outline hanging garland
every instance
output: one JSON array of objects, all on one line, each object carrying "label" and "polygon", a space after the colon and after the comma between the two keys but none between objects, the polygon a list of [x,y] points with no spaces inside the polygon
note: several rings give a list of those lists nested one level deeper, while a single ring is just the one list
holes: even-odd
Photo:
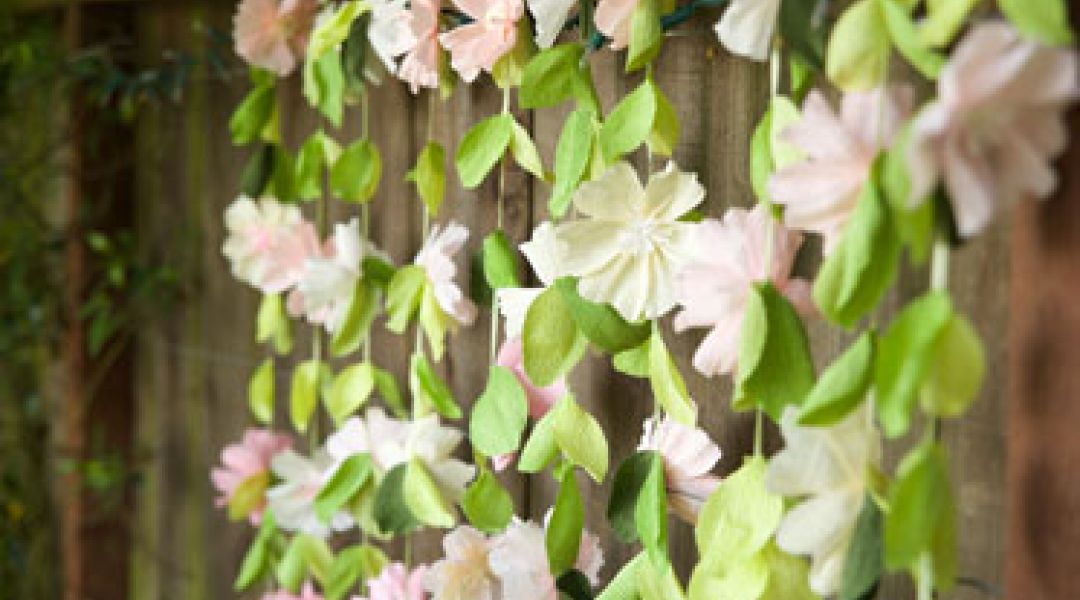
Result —
[{"label": "hanging garland", "polygon": [[[477,599],[735,599],[872,598],[884,572],[908,571],[925,600],[956,582],[955,509],[938,422],[962,416],[980,389],[986,363],[981,341],[948,292],[949,247],[982,231],[999,210],[1025,197],[1046,198],[1057,184],[1050,162],[1066,145],[1063,111],[1080,95],[1076,56],[1061,0],[998,0],[996,10],[975,1],[855,0],[832,19],[829,3],[788,0],[598,0],[458,0],[447,6],[435,0],[242,0],[235,20],[236,51],[252,65],[252,88],[229,122],[234,143],[255,145],[239,197],[225,212],[225,253],[237,278],[263,293],[256,332],[270,353],[249,380],[250,413],[262,426],[226,448],[211,478],[230,517],[258,528],[236,580],[237,591],[263,584],[267,599]],[[483,278],[492,291],[491,363],[487,385],[466,419],[472,462],[454,456],[466,434],[444,423],[467,417],[433,366],[446,355],[446,336],[476,320],[479,308],[459,286],[455,259],[470,233],[462,224],[437,222],[445,194],[447,153],[428,123],[428,139],[408,176],[422,201],[424,242],[411,264],[398,265],[370,241],[370,205],[383,175],[379,150],[368,137],[368,88],[382,71],[429,95],[431,120],[458,82],[472,83],[487,72],[504,91],[502,111],[475,124],[454,146],[453,166],[466,189],[498,177],[497,228],[482,241]],[[665,34],[704,7],[727,5],[714,31],[731,53],[770,64],[772,97],[750,141],[754,208],[729,208],[721,219],[700,219],[706,189],[673,161],[654,171],[653,157],[670,157],[680,137],[676,112],[651,75]],[[706,330],[692,363],[703,376],[734,379],[733,408],[758,414],[753,455],[723,480],[711,474],[721,450],[697,424],[697,410],[657,324],[672,313],[675,331]],[[613,466],[603,428],[576,400],[567,378],[589,346],[611,357],[614,369],[649,382],[656,404],[635,453]],[[506,164],[511,160],[551,188],[547,220],[519,247],[539,285],[525,288],[518,277],[518,254],[502,230]],[[613,478],[607,516],[618,540],[642,548],[605,586],[599,577],[604,552],[586,527],[578,473],[598,483]],[[300,70],[304,96],[325,122],[293,154],[280,140],[276,83]],[[521,521],[494,472],[512,468],[524,473],[550,473],[561,485],[543,522]],[[313,328],[311,355],[293,368],[287,409],[292,427],[310,441],[303,453],[292,436],[274,432],[276,365],[293,351],[292,326],[300,320]],[[625,54],[626,72],[645,71],[642,83],[603,114],[587,57],[605,46]],[[548,171],[528,132],[510,112],[513,97],[524,110],[572,103]],[[370,345],[370,330],[381,318],[394,334],[417,333],[405,394]],[[889,318],[878,308],[903,262],[930,263],[930,289]],[[857,334],[851,346],[818,374],[803,325],[807,319],[822,319]],[[699,561],[683,582],[669,564],[668,511],[694,526]],[[444,556],[431,565],[411,565],[408,536],[424,528],[445,529]],[[936,86],[936,96],[917,107],[913,90],[888,79],[896,55]],[[923,436],[891,475],[882,469],[882,441],[907,435],[917,422]],[[823,262],[812,282],[791,274],[806,233],[822,238]],[[364,133],[348,145],[330,135],[353,105],[359,105]],[[763,455],[760,439],[765,418],[779,425],[786,446],[771,458]],[[360,217],[327,228],[329,199],[360,205]],[[823,76],[842,92],[837,108],[813,84]],[[640,175],[625,158],[644,146],[650,167]],[[404,537],[405,555],[391,561],[383,542]],[[335,426],[327,436],[318,431],[323,412]],[[334,373],[326,358],[355,361]],[[310,201],[314,222],[300,211]]]}]

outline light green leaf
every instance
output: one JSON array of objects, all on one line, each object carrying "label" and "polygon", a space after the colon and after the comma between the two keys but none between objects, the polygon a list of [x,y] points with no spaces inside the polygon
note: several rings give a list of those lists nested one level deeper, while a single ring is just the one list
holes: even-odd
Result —
[{"label": "light green leaf", "polygon": [[667,501],[663,463],[659,455],[654,453],[648,474],[644,481],[637,499],[634,518],[638,535],[650,558],[654,569],[664,570],[668,566],[667,529]]},{"label": "light green leaf", "polygon": [[276,576],[280,585],[291,592],[296,593],[308,574],[321,581],[325,579],[333,562],[333,554],[325,541],[306,534],[297,534],[290,542],[286,548],[276,570]]},{"label": "light green leaf", "polygon": [[444,312],[436,297],[433,285],[425,285],[419,311],[419,322],[431,349],[432,356],[435,361],[440,361],[444,355],[446,331],[454,325],[451,317]]},{"label": "light green leaf", "polygon": [[322,194],[324,171],[337,160],[342,150],[335,141],[320,130],[309,136],[302,146],[297,157],[295,179],[298,198],[306,200],[313,200],[319,198]]},{"label": "light green leaf", "polygon": [[819,597],[809,588],[809,566],[806,560],[801,557],[794,556],[780,550],[772,541],[765,548],[762,553],[769,572],[767,585],[759,600],[819,600]]},{"label": "light green leaf", "polygon": [[429,214],[433,217],[437,216],[445,195],[446,180],[445,173],[445,149],[435,141],[427,143],[417,158],[417,163],[407,176],[407,180],[415,183],[419,194]]},{"label": "light green leaf", "polygon": [[926,442],[915,449],[902,461],[889,495],[889,511],[885,517],[885,566],[890,569],[916,568],[921,556],[929,552],[933,557],[937,587],[947,588],[955,574],[954,509],[946,456],[942,449],[934,443]]},{"label": "light green leaf", "polygon": [[290,401],[290,415],[291,421],[296,430],[302,433],[305,432],[317,405],[317,400],[323,383],[330,380],[332,376],[328,365],[312,360],[308,360],[297,365],[294,370],[291,384]]},{"label": "light green leaf", "polygon": [[612,354],[638,347],[650,337],[651,326],[646,322],[630,324],[609,305],[596,303],[584,299],[577,292],[577,279],[565,277],[556,281],[555,286],[560,292],[564,305],[569,311],[579,330],[591,343]]},{"label": "light green leaf", "polygon": [[909,13],[897,0],[878,0],[880,4],[880,9],[892,42],[909,63],[925,77],[929,79],[936,79],[945,62],[945,57],[924,44],[918,30]]},{"label": "light green leaf", "polygon": [[700,555],[734,556],[748,556],[758,552],[770,540],[780,521],[783,511],[783,501],[781,497],[769,493],[765,486],[766,463],[764,457],[756,456],[747,459],[741,468],[724,479],[702,507],[695,530],[695,537]]},{"label": "light green leaf", "polygon": [[473,447],[488,456],[495,456],[516,451],[521,443],[521,438],[527,422],[528,406],[525,394],[516,376],[507,368],[493,365],[490,369],[486,388],[474,404],[469,423],[469,437]]},{"label": "light green leaf", "polygon": [[764,552],[756,552],[751,554],[726,557],[711,554],[704,557],[694,570],[689,585],[689,600],[713,600],[724,598],[757,600],[765,593],[769,579],[769,566]]},{"label": "light green leaf", "polygon": [[756,197],[763,202],[769,202],[768,187],[769,178],[775,170],[771,150],[771,142],[772,128],[771,123],[772,111],[770,106],[756,126],[752,134],[750,146],[750,169],[751,185]]},{"label": "light green leaf", "polygon": [[544,169],[540,155],[528,132],[518,123],[511,119],[512,129],[512,134],[509,144],[510,151],[518,165],[540,180],[545,181],[549,179]]},{"label": "light green leaf", "polygon": [[655,399],[671,417],[687,426],[692,426],[696,423],[697,407],[689,395],[685,383],[664,343],[658,329],[654,329],[648,348],[650,385]]},{"label": "light green leaf", "polygon": [[583,46],[576,43],[565,43],[543,50],[531,59],[524,68],[519,95],[519,104],[524,110],[554,106],[572,97],[574,92],[575,81],[578,77],[578,63],[582,56]]},{"label": "light green leaf", "polygon": [[660,20],[661,12],[658,0],[642,0],[637,3],[631,17],[626,66],[627,73],[641,69],[651,62],[659,52],[663,42],[663,32]]},{"label": "light green leaf", "polygon": [[400,534],[408,532],[416,528],[420,524],[405,501],[405,480],[409,465],[405,462],[395,466],[385,474],[377,489],[373,507],[373,515],[379,529],[388,534]]},{"label": "light green leaf", "polygon": [[647,140],[651,152],[657,155],[670,157],[673,153],[679,139],[680,127],[678,116],[673,106],[659,88],[654,85],[653,87],[656,98],[656,110],[653,125]]},{"label": "light green leaf", "polygon": [[552,428],[557,446],[569,460],[585,469],[596,482],[604,480],[608,467],[608,444],[602,429],[593,417],[579,406],[571,395],[567,395],[556,404],[552,410],[554,420]]},{"label": "light green leaf", "polygon": [[345,41],[349,34],[353,21],[369,9],[367,2],[360,0],[351,0],[341,5],[331,17],[322,21],[311,33],[306,52],[307,58],[316,60],[326,53],[336,48]]},{"label": "light green leaf", "polygon": [[492,78],[498,87],[503,89],[520,86],[522,81],[524,69],[531,58],[536,52],[536,48],[530,19],[519,19],[517,23],[517,37],[516,42],[512,49],[506,53],[493,65],[491,72]]},{"label": "light green leaf", "polygon": [[791,126],[797,124],[801,119],[800,112],[791,99],[786,96],[776,95],[771,98],[769,111],[770,115],[769,124],[769,149],[774,169],[777,170],[802,161],[806,158],[802,150],[786,141],[783,137],[784,132]]},{"label": "light green leaf", "polygon": [[381,176],[382,166],[380,154],[377,148],[370,140],[361,139],[346,148],[334,164],[330,174],[330,186],[333,193],[345,201],[363,203],[370,201],[376,193]]},{"label": "light green leaf", "polygon": [[325,401],[327,411],[338,426],[367,402],[374,389],[375,381],[374,369],[371,364],[366,362],[345,367],[334,379]]},{"label": "light green leaf", "polygon": [[844,91],[866,90],[879,86],[884,80],[890,53],[889,33],[877,0],[859,0],[849,6],[837,20],[830,36],[826,58],[826,70],[831,80]]},{"label": "light green leaf", "polygon": [[835,424],[848,415],[865,397],[873,380],[876,337],[872,330],[867,330],[842,355],[825,370],[806,398],[801,408],[798,423],[805,426],[823,426]]},{"label": "light green leaf", "polygon": [[512,116],[506,113],[501,113],[477,122],[464,136],[457,149],[455,162],[460,179],[464,187],[471,189],[479,185],[504,154],[514,136],[514,121]]},{"label": "light green leaf", "polygon": [[961,315],[955,313],[942,330],[935,344],[934,353],[935,357],[929,365],[927,377],[920,394],[922,408],[928,414],[940,417],[957,417],[962,415],[976,397],[981,388],[986,368],[985,354],[981,341],[969,321]]},{"label": "light green leaf", "polygon": [[568,372],[580,360],[587,346],[586,339],[575,324],[573,317],[557,288],[551,287],[540,294],[532,303],[527,312],[522,336],[524,366],[530,380],[539,386],[547,386]]},{"label": "light green leaf", "polygon": [[906,155],[910,139],[910,126],[903,128],[883,157],[880,182],[881,192],[889,206],[896,232],[901,241],[908,249],[910,260],[917,264],[923,264],[929,255],[933,243],[935,231],[935,198],[921,199],[914,208],[909,197],[911,188]]},{"label": "light green leaf", "polygon": [[518,470],[527,473],[536,473],[541,471],[556,458],[558,451],[554,430],[555,413],[550,411],[539,420],[533,428],[532,432],[522,451],[517,463]]},{"label": "light green leaf", "polygon": [[452,392],[445,382],[438,376],[424,354],[416,351],[412,356],[410,363],[410,371],[409,382],[413,400],[427,409],[433,409],[446,419],[457,419],[461,417],[461,409],[454,400]]},{"label": "light green leaf", "polygon": [[550,571],[557,576],[573,567],[578,555],[584,522],[584,508],[573,469],[566,469],[562,477],[558,493],[545,535],[545,543]]},{"label": "light green leaf", "polygon": [[634,377],[643,378],[649,377],[650,365],[649,366],[650,349],[649,347],[650,343],[647,338],[642,344],[634,348],[620,352],[613,357],[613,365],[616,370],[620,372]]},{"label": "light green leaf", "polygon": [[331,352],[333,356],[338,357],[348,355],[355,351],[365,342],[369,335],[371,326],[379,310],[379,293],[373,284],[369,284],[365,277],[357,282],[347,314],[339,329],[335,332],[331,341]]},{"label": "light green leaf", "polygon": [[942,48],[948,46],[953,40],[956,34],[964,24],[970,12],[979,4],[980,0],[927,0],[926,5],[927,16],[919,23],[920,37],[925,45],[934,48]]},{"label": "light green leaf", "polygon": [[1016,27],[1025,36],[1040,43],[1051,46],[1063,46],[1073,43],[1073,33],[1069,25],[1069,16],[1067,3],[1063,0],[998,0],[999,7],[1004,14]]},{"label": "light green leaf", "polygon": [[467,488],[462,503],[462,508],[470,523],[479,530],[488,533],[497,533],[503,531],[509,523],[513,515],[513,501],[509,494],[499,483],[495,476],[489,470],[484,470],[472,484]]},{"label": "light green leaf", "polygon": [[409,510],[419,521],[427,526],[446,529],[454,527],[455,518],[451,507],[443,497],[437,485],[425,466],[418,458],[414,457],[409,461],[403,485],[405,502]]},{"label": "light green leaf", "polygon": [[248,386],[248,398],[249,408],[256,421],[265,424],[271,423],[273,418],[275,399],[274,363],[272,358],[266,358],[253,373]]},{"label": "light green leaf", "polygon": [[672,567],[669,563],[661,567],[651,563],[643,563],[635,572],[638,587],[642,600],[685,600],[686,596]]},{"label": "light green leaf", "polygon": [[646,79],[643,83],[619,102],[612,110],[602,125],[599,132],[599,144],[605,163],[609,164],[640,146],[647,138],[652,130],[657,109],[656,102],[656,93],[650,79]]},{"label": "light green leaf", "polygon": [[229,127],[233,143],[237,145],[246,144],[257,140],[266,126],[271,120],[276,107],[276,90],[272,82],[267,85],[258,85],[251,90],[234,112],[229,121]]},{"label": "light green leaf", "polygon": [[344,97],[345,79],[342,67],[340,53],[336,50],[330,50],[316,58],[311,54],[305,61],[303,72],[303,93],[309,104],[317,109],[336,127],[340,127],[344,111]]},{"label": "light green leaf", "polygon": [[511,288],[520,288],[522,285],[517,275],[516,253],[502,230],[495,230],[485,238],[482,246],[483,268],[486,281],[492,289]]},{"label": "light green leaf", "polygon": [[314,499],[314,506],[318,517],[325,523],[329,523],[333,517],[354,497],[373,476],[373,469],[371,459],[368,454],[357,454],[350,457],[341,463]]},{"label": "light green leaf", "polygon": [[[596,130],[595,112],[588,108],[578,108],[569,115],[563,127],[556,147],[554,172],[555,176],[554,188],[549,203],[549,210],[554,217],[563,217],[572,199],[573,193],[584,177],[592,151]],[[574,43],[575,48],[580,47]]]},{"label": "light green leaf", "polygon": [[375,376],[375,386],[378,393],[385,403],[399,419],[405,418],[408,414],[397,382],[393,374],[388,371],[376,368],[374,372]]},{"label": "light green leaf", "polygon": [[637,570],[643,568],[649,568],[648,558],[644,553],[640,553],[624,565],[616,574],[604,590],[597,596],[595,600],[639,600],[641,597],[638,582]]},{"label": "light green leaf", "polygon": [[386,308],[388,316],[387,328],[396,333],[403,333],[411,320],[418,310],[426,287],[428,287],[428,280],[426,272],[420,265],[409,265],[397,270],[390,282],[387,293]]},{"label": "light green leaf", "polygon": [[279,354],[288,354],[292,347],[292,340],[291,325],[285,310],[280,294],[265,294],[262,299],[257,315],[257,334],[256,338],[258,342],[272,341],[275,351]]},{"label": "light green leaf", "polygon": [[268,472],[261,472],[244,479],[236,488],[230,496],[228,503],[228,512],[230,520],[234,521],[247,518],[249,514],[265,501],[265,493],[269,483],[270,477]]},{"label": "light green leaf", "polygon": [[883,573],[883,516],[872,496],[868,494],[856,522],[851,543],[846,553],[838,600],[861,600],[872,591]]},{"label": "light green leaf", "polygon": [[245,555],[238,573],[233,585],[233,589],[238,592],[246,590],[263,577],[269,564],[269,545],[267,541],[258,537],[251,545]]},{"label": "light green leaf", "polygon": [[375,578],[390,561],[383,552],[374,546],[365,544],[348,547],[339,552],[332,564],[323,587],[323,593],[325,600],[340,600],[346,597],[359,581]]},{"label": "light green leaf", "polygon": [[620,465],[615,474],[609,499],[606,515],[612,529],[621,541],[629,544],[640,539],[636,522],[636,510],[639,497],[655,463],[659,458],[655,451],[638,451],[623,461]]}]

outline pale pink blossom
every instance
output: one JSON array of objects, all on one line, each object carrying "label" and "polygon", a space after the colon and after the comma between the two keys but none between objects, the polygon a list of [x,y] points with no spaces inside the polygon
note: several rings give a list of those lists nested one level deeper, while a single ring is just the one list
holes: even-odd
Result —
[{"label": "pale pink blossom", "polygon": [[1024,197],[1045,198],[1054,191],[1059,181],[1049,162],[1064,150],[1068,140],[1063,111],[1080,96],[1080,72],[1075,51],[1070,48],[1048,48],[1022,37],[1013,27],[1002,21],[987,21],[976,26],[964,37],[939,75],[938,97],[923,109],[914,122],[908,156],[911,179],[911,201],[917,205],[929,197],[939,181],[944,180],[960,235],[971,236],[986,226],[999,206],[1008,205]]},{"label": "pale pink blossom", "polygon": [[423,267],[432,285],[436,300],[443,311],[452,317],[460,324],[469,325],[475,320],[477,309],[475,305],[462,291],[454,280],[457,269],[453,257],[463,246],[469,235],[467,228],[455,222],[450,222],[445,227],[435,226],[414,260],[414,264]]},{"label": "pale pink blossom", "polygon": [[410,40],[411,44],[400,64],[397,76],[408,83],[414,95],[420,87],[435,88],[439,86],[439,64],[440,60],[439,31],[439,14],[441,6],[440,0],[412,0],[406,16],[407,25],[411,35]]},{"label": "pale pink blossom", "polygon": [[528,401],[529,415],[535,419],[540,419],[550,410],[555,403],[567,394],[567,387],[564,379],[560,378],[548,386],[541,387],[534,384],[529,378],[525,371],[523,359],[523,348],[521,339],[515,337],[505,341],[498,352],[497,364],[508,369],[514,373],[525,392]]},{"label": "pale pink blossom", "polygon": [[854,210],[875,159],[882,149],[888,147],[910,113],[912,101],[911,88],[898,86],[886,90],[881,88],[867,92],[847,93],[842,99],[839,114],[835,113],[821,92],[814,90],[807,97],[803,106],[801,119],[781,133],[781,138],[805,153],[807,159],[781,168],[769,179],[768,192],[771,199],[784,207],[784,222],[790,228],[819,233],[823,238],[826,254],[830,253],[840,239],[844,228]]},{"label": "pale pink blossom", "polygon": [[242,195],[226,208],[224,218],[227,235],[221,251],[228,258],[234,277],[266,293],[280,293],[296,285],[302,275],[307,259],[320,253],[318,237],[314,225],[304,220],[298,207],[285,205],[268,196],[257,201]]},{"label": "pale pink blossom", "polygon": [[[492,539],[490,553],[488,559],[491,570],[501,580],[503,593],[502,600],[557,600],[559,596],[555,580],[550,571],[545,548],[545,529],[534,523],[515,518],[503,533]],[[595,588],[599,583],[599,572],[603,564],[603,557],[597,536],[583,530],[578,554],[574,567],[584,575]]]},{"label": "pale pink blossom", "polygon": [[304,53],[309,35],[318,10],[318,1],[311,0],[242,0],[234,18],[234,36],[237,54],[253,65],[273,72],[285,77],[295,69]]},{"label": "pale pink blossom", "polygon": [[315,589],[311,582],[305,582],[299,595],[294,595],[286,590],[280,590],[264,594],[260,600],[323,600],[323,595],[316,593]]},{"label": "pale pink blossom", "polygon": [[466,82],[473,82],[482,70],[490,72],[499,59],[511,51],[517,42],[518,22],[524,14],[524,0],[454,0],[454,4],[463,12],[473,19],[472,23],[460,26],[440,36],[441,43],[451,54],[451,65]]},{"label": "pale pink blossom", "polygon": [[392,563],[385,566],[377,577],[368,581],[368,594],[367,598],[354,597],[354,600],[426,600],[427,596],[423,584],[427,571],[427,567],[422,565],[408,571],[403,563]]},{"label": "pale pink blossom", "polygon": [[704,430],[684,425],[666,416],[662,421],[652,418],[645,421],[643,434],[638,449],[656,451],[662,459],[669,505],[674,512],[687,523],[696,524],[698,514],[703,504],[720,483],[720,478],[709,474],[721,457],[721,451]]},{"label": "pale pink blossom", "polygon": [[598,31],[611,40],[610,45],[612,49],[619,50],[628,47],[631,25],[633,14],[638,4],[638,0],[600,0],[596,5],[594,15],[594,22]]},{"label": "pale pink blossom", "polygon": [[[211,479],[214,486],[221,495],[216,500],[217,506],[226,506],[239,486],[251,478],[268,474],[274,456],[290,448],[293,442],[287,435],[278,434],[268,429],[248,429],[244,434],[241,442],[228,445],[221,452],[222,467],[212,469]],[[266,503],[264,498],[248,516],[251,523],[256,525],[260,522]]]},{"label": "pale pink blossom", "polygon": [[[801,234],[786,229],[772,217],[765,205],[759,204],[751,210],[732,208],[727,211],[722,220],[706,219],[698,226],[697,257],[691,265],[680,272],[676,280],[678,302],[684,307],[675,317],[674,324],[676,331],[699,327],[711,329],[694,354],[693,363],[696,369],[707,376],[729,373],[735,368],[747,298],[753,284],[770,281],[805,315],[813,311],[809,284],[804,280],[790,277],[796,254],[802,242]],[[768,248],[770,238],[773,246],[771,253]]]},{"label": "pale pink blossom", "polygon": [[315,507],[316,498],[334,472],[337,466],[333,458],[322,449],[317,450],[309,459],[290,449],[275,455],[271,463],[271,469],[278,481],[266,494],[269,507],[279,528],[286,531],[295,531],[326,539],[332,532],[346,531],[356,524],[350,512],[342,510],[332,516],[327,523],[318,514]]},{"label": "pale pink blossom", "polygon": [[489,567],[490,542],[484,534],[469,526],[463,525],[444,535],[443,542],[444,557],[430,566],[424,578],[424,587],[432,593],[432,600],[502,600],[502,591],[499,582]]}]

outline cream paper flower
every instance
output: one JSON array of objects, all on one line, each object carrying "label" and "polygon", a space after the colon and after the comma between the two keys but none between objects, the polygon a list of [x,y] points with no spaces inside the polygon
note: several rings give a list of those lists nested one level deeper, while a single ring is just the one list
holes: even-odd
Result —
[{"label": "cream paper flower", "polygon": [[721,18],[714,27],[721,44],[734,54],[760,61],[767,60],[769,53],[782,0],[732,0]]},{"label": "cream paper flower", "polygon": [[543,49],[551,47],[566,23],[570,12],[578,3],[574,0],[526,0],[527,5],[534,18],[535,32],[535,39],[538,46]]},{"label": "cream paper flower", "polygon": [[409,51],[416,43],[409,26],[409,13],[406,7],[406,0],[370,0],[371,19],[368,29],[368,40],[377,55],[391,74],[397,75],[399,68],[399,57]]},{"label": "cream paper flower", "polygon": [[669,505],[674,512],[687,523],[695,524],[702,505],[720,483],[720,478],[709,474],[721,457],[721,451],[704,430],[684,425],[666,416],[662,421],[652,418],[645,420],[643,434],[638,449],[656,451],[662,459]]},{"label": "cream paper flower", "polygon": [[477,312],[476,306],[462,291],[454,280],[457,269],[453,257],[463,246],[469,235],[468,229],[455,222],[450,222],[444,227],[434,226],[413,262],[424,269],[433,287],[435,297],[442,310],[463,325],[470,325],[475,319]]},{"label": "cream paper flower", "polygon": [[332,531],[346,531],[356,523],[347,512],[341,511],[332,516],[329,524],[323,522],[316,513],[314,501],[334,470],[335,462],[325,451],[319,450],[310,460],[291,450],[286,450],[274,456],[271,463],[271,471],[282,481],[266,492],[268,505],[278,526],[286,531],[297,531],[318,537],[328,537]]},{"label": "cream paper flower", "polygon": [[[503,533],[492,539],[488,560],[491,571],[500,579],[502,586],[502,600],[558,600],[559,596],[555,579],[551,574],[545,547],[545,529],[534,523],[515,518]],[[603,564],[603,557],[597,537],[584,530],[574,568],[584,574],[594,588],[599,584],[599,572]]]},{"label": "cream paper flower", "polygon": [[443,537],[444,558],[431,565],[424,578],[425,588],[432,593],[432,600],[502,600],[502,592],[500,584],[489,567],[490,542],[484,534],[469,526],[461,525]]},{"label": "cream paper flower", "polygon": [[500,311],[506,319],[506,339],[521,337],[527,312],[533,301],[562,274],[558,269],[562,256],[566,253],[565,244],[560,241],[551,222],[544,222],[535,228],[530,241],[521,244],[519,248],[532,267],[542,287],[524,288],[502,288],[497,291]]},{"label": "cream paper flower", "polygon": [[338,330],[346,317],[355,293],[356,286],[362,276],[362,262],[365,256],[378,254],[377,249],[361,237],[358,219],[353,218],[349,223],[336,225],[334,235],[324,255],[307,258],[296,289],[288,298],[288,308],[292,314],[305,316],[309,322],[322,325],[332,334]]},{"label": "cream paper flower", "polygon": [[300,280],[306,259],[320,254],[318,237],[313,224],[304,220],[298,207],[285,205],[270,197],[264,197],[257,201],[242,195],[226,208],[224,218],[227,236],[222,249],[236,278],[266,293],[280,293],[292,287]]},{"label": "cream paper flower", "polygon": [[1024,197],[1045,198],[1057,187],[1058,179],[1049,161],[1064,151],[1068,139],[1063,113],[1080,95],[1080,67],[1073,48],[1048,48],[1023,38],[1013,27],[1002,21],[990,21],[974,26],[962,40],[939,75],[937,98],[923,109],[914,121],[908,155],[912,186],[911,199],[915,204],[924,201],[943,178],[960,235],[971,236],[986,226],[999,206],[1008,205]]},{"label": "cream paper flower", "polygon": [[869,485],[869,469],[880,464],[882,449],[880,435],[873,423],[871,412],[865,403],[840,423],[829,427],[804,427],[797,425],[797,409],[789,407],[782,417],[781,428],[786,447],[771,459],[766,474],[766,486],[770,492],[790,497],[803,497],[803,501],[787,512],[777,531],[776,542],[780,548],[792,554],[809,555],[811,559],[810,587],[821,596],[836,594],[840,585],[845,559]]},{"label": "cream paper flower", "polygon": [[675,305],[675,274],[693,257],[695,224],[679,221],[681,217],[703,201],[705,192],[695,175],[681,171],[672,163],[661,173],[652,176],[644,189],[630,165],[623,161],[612,166],[598,179],[582,184],[574,196],[574,207],[585,217],[557,225],[554,232],[565,248],[560,265],[565,274],[579,277],[578,291],[583,297],[596,302],[610,304],[621,316],[630,321],[659,318]]}]

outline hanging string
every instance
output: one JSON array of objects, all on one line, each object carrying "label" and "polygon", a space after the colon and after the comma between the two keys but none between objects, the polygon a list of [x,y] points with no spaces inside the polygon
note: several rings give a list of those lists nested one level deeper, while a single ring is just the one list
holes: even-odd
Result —
[{"label": "hanging string", "polygon": [[[498,290],[492,290],[489,345],[489,363],[493,365],[496,361],[499,341],[499,297]],[[496,231],[503,231],[504,223],[507,159],[505,153],[500,164],[497,194]],[[502,114],[510,115],[510,85],[503,88]]]}]

